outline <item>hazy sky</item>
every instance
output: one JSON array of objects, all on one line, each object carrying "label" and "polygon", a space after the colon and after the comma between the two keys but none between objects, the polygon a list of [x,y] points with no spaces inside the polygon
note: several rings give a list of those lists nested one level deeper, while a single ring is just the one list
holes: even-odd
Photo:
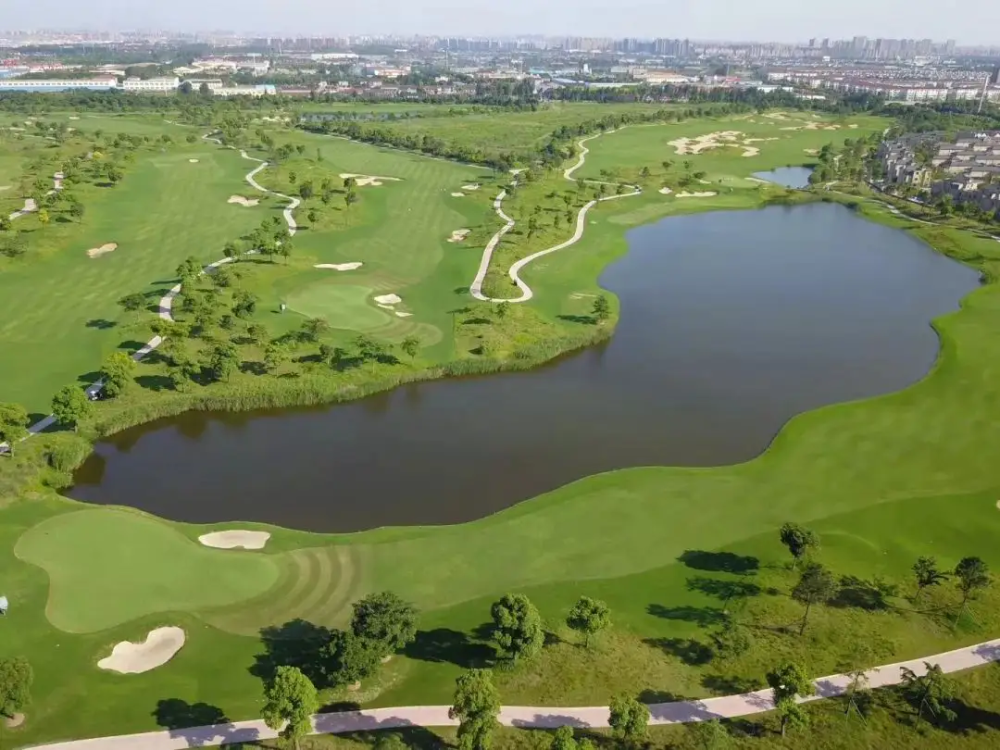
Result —
[{"label": "hazy sky", "polygon": [[951,8],[937,0],[637,0],[89,0],[0,0],[0,5],[16,5],[16,12],[0,16],[0,28],[14,24],[20,29],[85,27],[114,29],[153,28],[194,31],[212,29],[318,35],[373,33],[487,35],[535,33],[596,36],[681,37],[700,39],[799,41],[814,37],[846,38],[861,34],[873,37],[955,39],[964,44],[1000,43],[1000,4],[994,0],[967,0]]}]

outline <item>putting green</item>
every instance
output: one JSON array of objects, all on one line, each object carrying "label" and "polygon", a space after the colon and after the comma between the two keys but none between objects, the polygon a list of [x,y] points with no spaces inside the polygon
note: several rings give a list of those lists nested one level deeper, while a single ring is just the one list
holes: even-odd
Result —
[{"label": "putting green", "polygon": [[16,556],[47,571],[51,583],[45,612],[52,625],[68,633],[85,633],[103,630],[151,614],[224,606],[256,596],[273,586],[280,571],[274,556],[205,548],[154,518],[123,510],[98,509],[78,511],[53,517],[25,531],[15,546]]},{"label": "putting green", "polygon": [[392,320],[389,315],[374,306],[369,300],[374,290],[365,286],[344,285],[325,280],[306,286],[290,294],[286,301],[289,308],[309,318],[324,318],[332,327],[362,331],[368,331],[387,324]]}]

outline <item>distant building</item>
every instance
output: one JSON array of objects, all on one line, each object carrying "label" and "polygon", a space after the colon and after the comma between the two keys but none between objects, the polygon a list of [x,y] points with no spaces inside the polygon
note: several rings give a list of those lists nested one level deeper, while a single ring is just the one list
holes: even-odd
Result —
[{"label": "distant building", "polygon": [[225,97],[238,96],[263,97],[263,96],[276,94],[276,87],[273,85],[266,85],[245,86],[233,86],[216,88],[211,91],[212,95]]},{"label": "distant building", "polygon": [[0,93],[14,91],[33,93],[53,93],[70,90],[101,90],[118,89],[117,78],[92,78],[90,79],[63,79],[41,80],[0,79]]},{"label": "distant building", "polygon": [[176,76],[172,77],[161,77],[146,79],[137,78],[137,77],[126,78],[122,85],[123,90],[127,92],[142,93],[171,93],[176,91],[180,84],[180,79]]}]

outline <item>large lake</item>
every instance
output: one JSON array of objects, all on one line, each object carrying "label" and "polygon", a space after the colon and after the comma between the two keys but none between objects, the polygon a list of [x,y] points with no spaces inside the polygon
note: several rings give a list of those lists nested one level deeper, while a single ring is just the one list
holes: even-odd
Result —
[{"label": "large lake", "polygon": [[960,299],[978,285],[978,273],[945,258],[906,233],[863,220],[839,204],[816,204],[670,218],[629,232],[630,252],[604,270],[599,283],[621,297],[622,317],[612,341],[531,372],[423,383],[352,403],[321,408],[238,414],[191,413],[128,430],[102,442],[77,474],[71,497],[93,502],[132,505],[167,518],[197,522],[252,520],[317,531],[351,531],[386,525],[445,524],[478,518],[582,477],[610,469],[646,465],[709,466],[745,461],[762,452],[789,417],[820,406],[898,390],[926,375],[939,349],[930,320],[957,307]]}]

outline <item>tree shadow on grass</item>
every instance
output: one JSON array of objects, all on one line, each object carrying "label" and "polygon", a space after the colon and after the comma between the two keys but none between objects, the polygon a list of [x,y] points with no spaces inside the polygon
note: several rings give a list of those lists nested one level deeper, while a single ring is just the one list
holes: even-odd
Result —
[{"label": "tree shadow on grass", "polygon": [[273,677],[278,667],[285,666],[297,667],[315,683],[323,683],[325,676],[323,672],[323,652],[331,637],[331,630],[298,618],[278,626],[269,626],[261,629],[260,634],[265,653],[256,655],[254,664],[249,670],[252,675],[267,681]]},{"label": "tree shadow on grass", "polygon": [[495,655],[493,649],[488,645],[472,639],[465,633],[445,628],[438,628],[433,630],[417,632],[415,640],[404,648],[404,654],[409,658],[424,661],[442,663],[451,663],[466,669],[485,667],[492,663]]},{"label": "tree shadow on grass", "polygon": [[170,391],[174,390],[173,382],[170,377],[162,375],[142,375],[134,378],[135,382],[142,388],[156,392],[163,391]]},{"label": "tree shadow on grass", "polygon": [[90,371],[92,372],[85,373],[77,377],[77,382],[83,385],[89,386],[101,378],[101,371]]},{"label": "tree shadow on grass", "polygon": [[101,330],[106,330],[116,326],[117,322],[101,318],[98,318],[89,320],[85,323],[85,327]]},{"label": "tree shadow on grass", "polygon": [[702,678],[701,683],[703,687],[716,695],[730,695],[746,693],[761,689],[765,686],[762,682],[747,678],[735,676],[716,674],[710,674]]},{"label": "tree shadow on grass", "polygon": [[117,349],[121,351],[131,352],[135,352],[145,346],[146,342],[134,340],[125,340],[118,345]]},{"label": "tree shadow on grass", "polygon": [[738,574],[748,574],[757,572],[760,567],[759,559],[752,556],[744,556],[729,552],[714,552],[698,550],[687,550],[678,557],[678,561],[693,569],[716,572],[724,572]]},{"label": "tree shadow on grass", "polygon": [[688,606],[668,607],[658,604],[650,604],[647,608],[647,612],[654,616],[671,620],[680,620],[695,623],[701,627],[705,627],[722,624],[727,618],[721,610],[708,607],[698,607]]},{"label": "tree shadow on grass", "polygon": [[691,666],[700,666],[706,664],[714,658],[714,652],[711,647],[695,639],[679,638],[651,638],[643,640],[646,644],[659,649],[668,655],[676,657],[685,664]]},{"label": "tree shadow on grass", "polygon": [[391,729],[385,729],[370,731],[360,731],[337,734],[343,739],[360,743],[365,747],[372,747],[383,737],[390,733],[398,735],[403,741],[404,745],[412,750],[443,750],[450,747],[446,741],[429,729],[417,726],[404,726]]},{"label": "tree shadow on grass", "polygon": [[598,322],[594,316],[586,315],[561,314],[556,317],[562,321],[588,325],[594,325]]}]

